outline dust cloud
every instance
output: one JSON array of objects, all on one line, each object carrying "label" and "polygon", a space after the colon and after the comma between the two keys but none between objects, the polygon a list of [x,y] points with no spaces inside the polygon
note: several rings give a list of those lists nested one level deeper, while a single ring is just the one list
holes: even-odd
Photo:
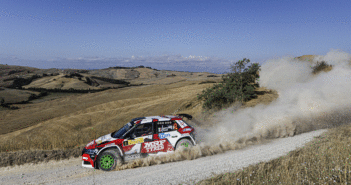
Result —
[{"label": "dust cloud", "polygon": [[[299,61],[292,57],[285,57],[278,59],[269,60],[263,64],[261,68],[259,82],[260,86],[278,91],[279,97],[274,101],[268,105],[258,105],[254,107],[236,110],[235,106],[215,114],[217,118],[214,119],[216,126],[201,134],[201,140],[206,143],[215,144],[226,142],[239,140],[241,138],[268,138],[285,137],[322,128],[326,128],[346,123],[351,123],[351,98],[350,94],[351,90],[351,55],[342,51],[332,50],[324,56],[318,56],[311,63],[303,61]],[[332,70],[328,72],[322,72],[316,75],[312,75],[312,68],[318,61],[325,61],[333,66]]]},{"label": "dust cloud", "polygon": [[[343,124],[351,123],[351,55],[342,51],[336,50],[332,50],[324,56],[316,56],[312,62],[300,61],[292,57],[285,57],[266,61],[261,67],[259,82],[260,86],[278,91],[279,97],[268,105],[259,104],[254,107],[239,109],[240,105],[237,103],[225,110],[220,111],[210,116],[211,127],[206,127],[196,126],[196,134],[198,145],[189,150],[180,150],[170,154],[158,157],[150,157],[132,162],[118,167],[117,170],[184,160],[190,160],[205,156],[212,155],[233,149],[239,149],[251,144],[256,144],[264,141],[268,139],[293,136],[301,133],[324,128],[328,128]],[[317,64],[317,61],[324,61],[334,66],[330,72],[323,72],[313,75],[311,67]]]}]

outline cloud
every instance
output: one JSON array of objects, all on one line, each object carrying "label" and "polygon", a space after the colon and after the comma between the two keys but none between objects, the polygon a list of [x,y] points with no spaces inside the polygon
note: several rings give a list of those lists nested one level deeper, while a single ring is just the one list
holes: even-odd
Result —
[{"label": "cloud", "polygon": [[161,70],[175,70],[180,71],[201,72],[205,72],[220,73],[229,72],[230,65],[233,61],[225,59],[220,58],[197,56],[191,56],[186,57],[179,55],[164,55],[162,56],[132,56],[129,58],[125,57],[115,58],[109,58],[96,56],[90,57],[64,58],[60,58],[60,57],[47,60],[32,60],[18,59],[14,60],[10,58],[0,59],[2,63],[6,62],[11,65],[23,65],[35,67],[40,68],[64,68],[87,69],[101,69],[105,68],[118,66],[125,67],[133,67],[137,66],[142,65],[146,67],[150,67]]}]

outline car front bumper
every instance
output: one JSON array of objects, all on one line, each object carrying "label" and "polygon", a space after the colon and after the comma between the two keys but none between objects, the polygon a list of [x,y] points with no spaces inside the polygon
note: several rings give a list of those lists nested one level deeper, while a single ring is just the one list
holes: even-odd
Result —
[{"label": "car front bumper", "polygon": [[88,168],[94,168],[94,162],[90,157],[88,154],[83,154],[82,157],[83,162],[82,160],[82,166]]}]

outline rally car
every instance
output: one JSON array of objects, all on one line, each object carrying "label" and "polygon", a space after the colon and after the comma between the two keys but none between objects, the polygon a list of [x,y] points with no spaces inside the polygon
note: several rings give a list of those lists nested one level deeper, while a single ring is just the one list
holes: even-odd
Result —
[{"label": "rally car", "polygon": [[170,153],[182,147],[188,148],[196,145],[194,133],[195,129],[183,120],[183,116],[191,120],[193,116],[186,114],[179,114],[174,116],[154,116],[134,118],[132,120],[117,131],[111,133],[92,141],[86,145],[82,152],[82,166],[85,167],[99,169],[106,171],[114,170],[118,162],[122,164],[131,160],[142,158],[152,155],[156,155]]}]

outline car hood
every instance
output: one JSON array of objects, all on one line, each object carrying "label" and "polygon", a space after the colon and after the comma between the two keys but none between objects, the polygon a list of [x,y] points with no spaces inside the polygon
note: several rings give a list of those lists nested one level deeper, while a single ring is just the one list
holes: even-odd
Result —
[{"label": "car hood", "polygon": [[102,143],[111,141],[117,139],[112,137],[111,138],[111,133],[108,134],[100,137],[95,140],[96,144],[98,145]]}]

